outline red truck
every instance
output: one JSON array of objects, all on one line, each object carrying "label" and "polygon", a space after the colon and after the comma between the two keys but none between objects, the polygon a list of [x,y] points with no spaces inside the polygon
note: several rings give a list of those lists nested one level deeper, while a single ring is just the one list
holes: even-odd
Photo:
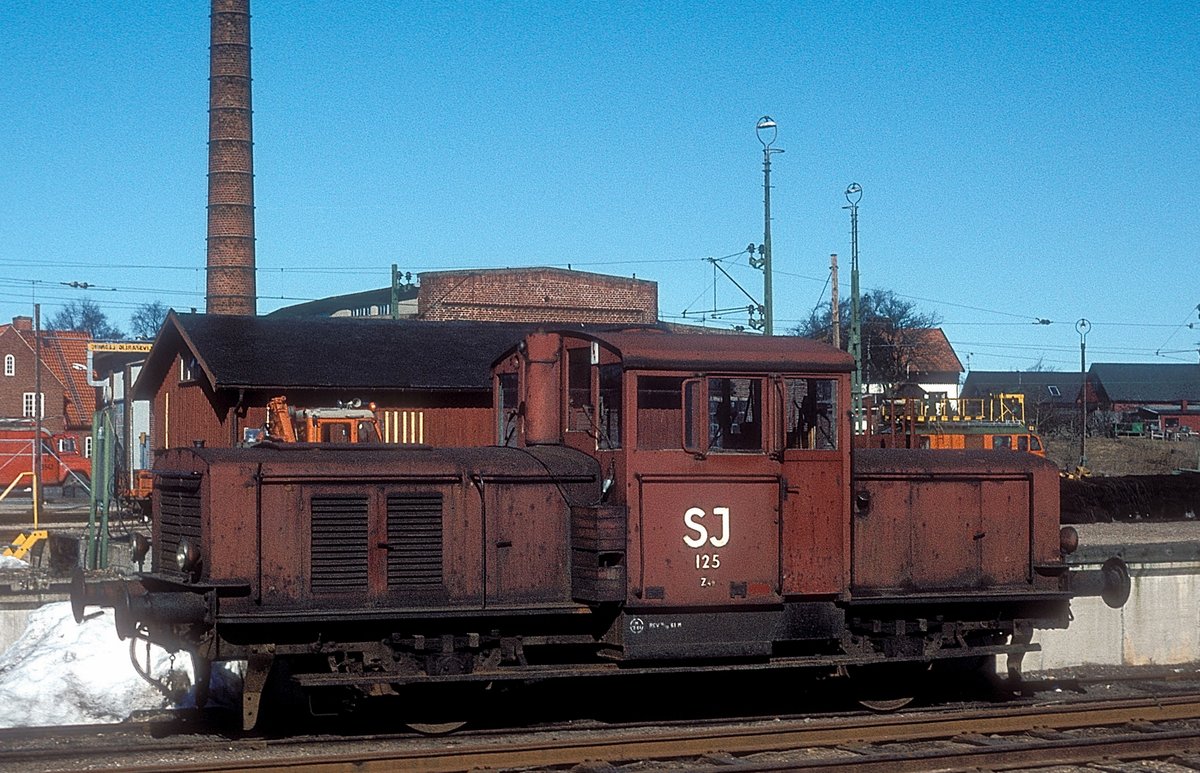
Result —
[{"label": "red truck", "polygon": [[[91,460],[83,455],[83,442],[79,436],[69,433],[54,433],[42,428],[42,486],[61,486],[66,491],[76,490],[87,491],[91,477]],[[35,446],[34,442],[35,432],[34,421],[27,419],[0,419],[0,487],[7,488],[24,473],[31,473],[34,465]],[[18,484],[22,489],[31,486],[31,475],[27,474]]]}]

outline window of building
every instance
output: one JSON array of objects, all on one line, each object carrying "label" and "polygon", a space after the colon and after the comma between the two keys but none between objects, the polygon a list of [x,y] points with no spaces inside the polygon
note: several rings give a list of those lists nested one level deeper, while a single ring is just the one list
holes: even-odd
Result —
[{"label": "window of building", "polygon": [[1048,385],[1047,388],[1051,396],[1057,397],[1061,396],[1061,392],[1058,386],[1054,385]]},{"label": "window of building", "polygon": [[92,446],[93,438],[89,435],[84,435],[84,456],[87,458],[91,458],[92,454]]},{"label": "window of building", "polygon": [[10,377],[15,375],[15,356],[12,354],[7,354],[4,359],[4,375]]},{"label": "window of building", "polygon": [[[44,393],[39,394],[32,392],[27,392],[23,394],[22,407],[22,417],[28,417],[35,418],[39,416],[44,418]],[[35,414],[35,406],[36,404],[38,413]],[[34,399],[40,397],[39,401]]]},{"label": "window of building", "polygon": [[786,420],[786,447],[790,449],[833,450],[838,449],[838,414],[836,380],[817,378],[785,378]]},{"label": "window of building", "polygon": [[180,364],[181,364],[180,379],[181,383],[187,383],[196,381],[199,375],[200,370],[197,358],[193,355],[186,353],[181,357]]}]

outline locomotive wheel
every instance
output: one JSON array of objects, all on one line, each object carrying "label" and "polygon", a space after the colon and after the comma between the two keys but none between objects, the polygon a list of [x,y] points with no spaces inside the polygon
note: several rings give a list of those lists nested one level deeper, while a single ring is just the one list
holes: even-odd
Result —
[{"label": "locomotive wheel", "polygon": [[406,723],[406,727],[420,734],[431,736],[445,735],[457,731],[466,725],[467,721],[452,721],[437,723]]},{"label": "locomotive wheel", "polygon": [[876,713],[889,713],[903,708],[911,703],[915,699],[915,695],[909,695],[907,696],[901,696],[888,699],[876,699],[860,698],[858,701],[862,706]]},{"label": "locomotive wheel", "polygon": [[855,699],[863,708],[879,713],[887,713],[896,711],[912,703],[915,699],[923,678],[929,670],[929,663],[902,663],[889,665],[852,666],[847,669]]}]

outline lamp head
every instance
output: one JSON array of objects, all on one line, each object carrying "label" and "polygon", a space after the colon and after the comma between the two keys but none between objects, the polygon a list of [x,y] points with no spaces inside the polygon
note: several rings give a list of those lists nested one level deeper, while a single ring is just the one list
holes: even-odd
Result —
[{"label": "lamp head", "polygon": [[765,148],[769,148],[774,142],[777,137],[778,129],[776,122],[769,116],[763,115],[758,121],[756,125],[756,134]]}]

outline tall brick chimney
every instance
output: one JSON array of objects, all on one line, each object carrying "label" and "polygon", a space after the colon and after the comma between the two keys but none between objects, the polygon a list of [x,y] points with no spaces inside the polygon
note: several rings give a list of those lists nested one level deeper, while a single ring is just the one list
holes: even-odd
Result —
[{"label": "tall brick chimney", "polygon": [[211,0],[209,167],[207,258],[207,313],[226,315],[255,315],[256,310],[250,56],[250,25],[249,0]]}]

